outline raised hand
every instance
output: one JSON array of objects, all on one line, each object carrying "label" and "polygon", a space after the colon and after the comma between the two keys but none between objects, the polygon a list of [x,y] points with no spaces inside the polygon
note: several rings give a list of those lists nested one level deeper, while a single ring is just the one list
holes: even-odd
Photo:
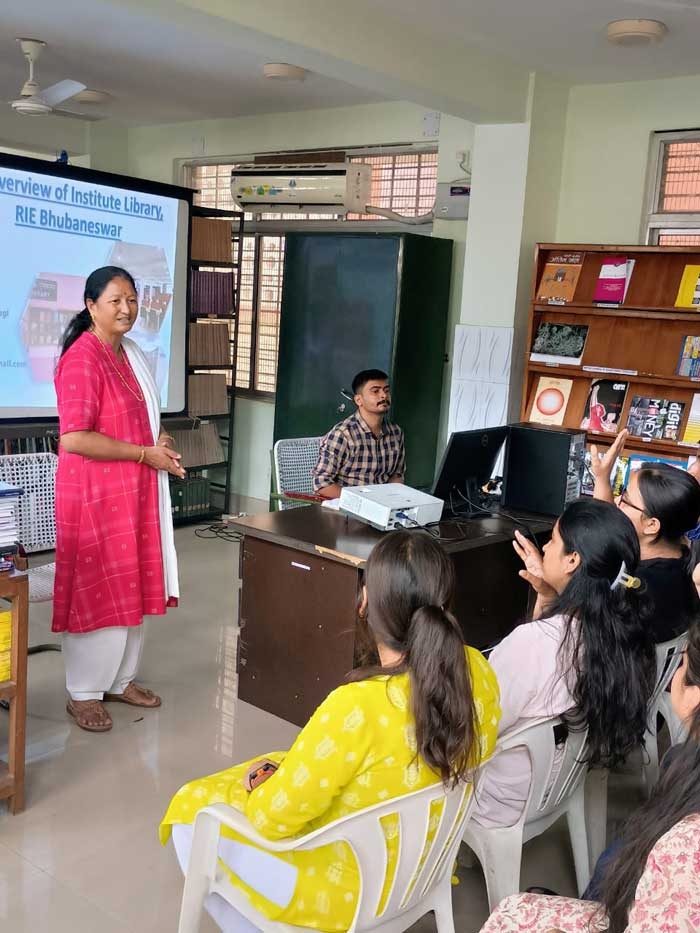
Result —
[{"label": "raised hand", "polygon": [[590,469],[595,479],[605,479],[609,482],[610,474],[618,457],[622,454],[625,442],[629,433],[625,428],[618,435],[615,440],[607,450],[601,454],[596,445],[591,444],[591,462]]},{"label": "raised hand", "polygon": [[524,564],[524,569],[519,571],[519,576],[528,582],[537,595],[534,611],[534,617],[539,618],[546,610],[547,606],[556,599],[557,593],[551,585],[543,579],[543,561],[541,553],[535,544],[529,540],[520,532],[516,530],[513,545],[514,549]]}]

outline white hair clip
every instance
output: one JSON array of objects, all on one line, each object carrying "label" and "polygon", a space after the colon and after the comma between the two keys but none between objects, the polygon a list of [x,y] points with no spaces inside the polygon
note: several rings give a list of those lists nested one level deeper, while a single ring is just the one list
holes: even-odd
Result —
[{"label": "white hair clip", "polygon": [[628,573],[624,559],[621,564],[620,569],[615,579],[611,585],[611,591],[620,585],[628,589],[638,589],[641,585],[641,579]]}]

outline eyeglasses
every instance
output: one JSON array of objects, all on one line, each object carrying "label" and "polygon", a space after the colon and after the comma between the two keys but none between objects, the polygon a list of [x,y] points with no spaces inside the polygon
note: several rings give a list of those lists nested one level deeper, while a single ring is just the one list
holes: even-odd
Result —
[{"label": "eyeglasses", "polygon": [[627,497],[627,489],[625,486],[620,493],[619,498],[619,503],[623,504],[643,513],[645,512],[645,508],[636,505],[630,501]]}]

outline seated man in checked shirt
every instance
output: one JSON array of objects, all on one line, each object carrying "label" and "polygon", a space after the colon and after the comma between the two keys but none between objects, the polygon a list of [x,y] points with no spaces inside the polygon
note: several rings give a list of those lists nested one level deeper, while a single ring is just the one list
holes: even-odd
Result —
[{"label": "seated man in checked shirt", "polygon": [[402,428],[384,419],[392,403],[387,374],[375,368],[359,372],[352,381],[352,389],[357,410],[354,414],[334,426],[321,441],[319,459],[313,471],[314,492],[325,498],[338,498],[343,486],[348,486],[402,482],[405,470],[404,438]]}]

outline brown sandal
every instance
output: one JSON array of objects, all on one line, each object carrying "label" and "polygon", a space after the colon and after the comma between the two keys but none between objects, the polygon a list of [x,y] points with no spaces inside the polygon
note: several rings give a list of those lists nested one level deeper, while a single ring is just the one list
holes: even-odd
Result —
[{"label": "brown sandal", "polygon": [[105,732],[111,730],[113,726],[113,721],[101,701],[95,699],[80,701],[69,699],[65,710],[75,719],[77,725],[85,731],[94,732]]},{"label": "brown sandal", "polygon": [[147,688],[139,685],[132,681],[126,687],[123,693],[119,694],[105,693],[103,699],[107,702],[120,702],[137,707],[148,708],[156,708],[161,706],[161,698]]}]

